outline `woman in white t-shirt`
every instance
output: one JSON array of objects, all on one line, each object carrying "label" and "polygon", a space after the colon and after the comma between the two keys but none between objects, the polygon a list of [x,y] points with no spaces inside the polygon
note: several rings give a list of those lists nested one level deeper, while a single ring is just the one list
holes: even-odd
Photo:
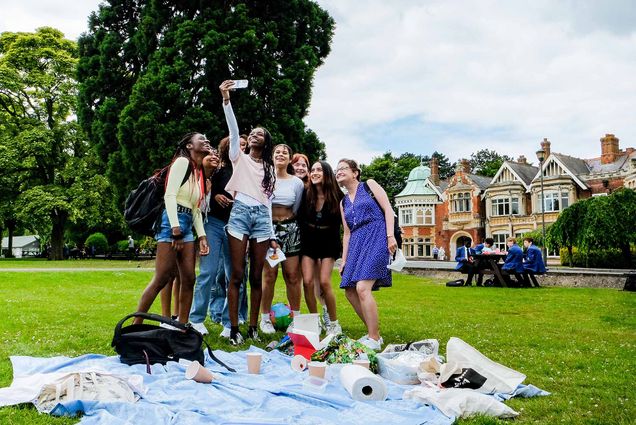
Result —
[{"label": "woman in white t-shirt", "polygon": [[[300,314],[301,286],[300,255],[301,250],[300,231],[296,217],[302,200],[304,185],[301,179],[293,175],[293,169],[291,165],[292,151],[288,145],[280,144],[274,147],[273,159],[276,170],[276,184],[272,200],[272,224],[274,228],[277,242],[286,258],[281,264],[289,304],[294,316]],[[269,316],[273,300],[275,283],[278,275],[278,265],[272,267],[266,262],[264,268],[263,291],[261,303],[261,312],[260,331],[266,334],[271,334],[275,331]]]}]

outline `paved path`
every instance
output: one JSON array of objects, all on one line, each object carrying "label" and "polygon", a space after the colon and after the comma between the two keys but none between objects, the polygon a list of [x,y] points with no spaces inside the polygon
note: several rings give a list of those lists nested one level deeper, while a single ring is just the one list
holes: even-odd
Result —
[{"label": "paved path", "polygon": [[154,268],[116,268],[111,268],[0,268],[0,273],[5,272],[108,272],[110,271],[115,272],[154,272]]}]

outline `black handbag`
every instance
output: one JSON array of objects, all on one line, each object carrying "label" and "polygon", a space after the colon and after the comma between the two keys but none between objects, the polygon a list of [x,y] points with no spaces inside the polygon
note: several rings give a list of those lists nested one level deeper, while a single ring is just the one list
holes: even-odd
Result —
[{"label": "black handbag", "polygon": [[[190,325],[185,325],[175,320],[169,319],[159,315],[139,312],[128,315],[118,322],[115,327],[113,339],[111,345],[120,356],[120,362],[130,365],[139,364],[147,364],[147,373],[150,373],[150,365],[156,363],[166,364],[169,360],[177,362],[182,358],[204,364],[204,353],[201,345],[205,344],[212,360],[232,372],[236,371],[227,366],[216,357],[202,335]],[[178,330],[169,329],[150,324],[133,324],[122,328],[124,322],[133,317],[139,317],[145,319],[167,324]]]}]

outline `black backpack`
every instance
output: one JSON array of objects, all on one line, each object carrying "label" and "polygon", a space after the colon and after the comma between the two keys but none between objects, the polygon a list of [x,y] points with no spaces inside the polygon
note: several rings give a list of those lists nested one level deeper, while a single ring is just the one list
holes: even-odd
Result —
[{"label": "black backpack", "polygon": [[[154,236],[156,232],[156,226],[161,217],[162,212],[164,208],[164,199],[166,179],[170,166],[166,166],[151,176],[140,183],[137,188],[131,191],[125,202],[124,217],[130,229],[136,233],[148,236]],[[189,167],[181,184],[183,185],[189,178],[191,173],[191,167]]]},{"label": "black backpack", "polygon": [[[204,356],[202,345],[205,344],[212,360],[232,372],[236,371],[227,366],[216,357],[202,335],[190,325],[185,325],[177,321],[154,314],[137,312],[128,315],[116,324],[111,345],[120,356],[120,362],[130,365],[139,364],[146,364],[148,373],[150,373],[150,365],[157,363],[165,364],[169,361],[177,362],[182,358],[204,364]],[[177,329],[170,329],[145,323],[141,324],[133,324],[122,328],[123,323],[133,317],[138,317],[167,324]]]},{"label": "black backpack", "polygon": [[[401,230],[398,222],[398,217],[393,212],[394,218],[394,236],[396,240],[397,245],[401,250],[402,242]],[[371,189],[365,181],[362,184],[365,190],[374,200],[382,212],[384,211],[378,200],[375,197]]]}]

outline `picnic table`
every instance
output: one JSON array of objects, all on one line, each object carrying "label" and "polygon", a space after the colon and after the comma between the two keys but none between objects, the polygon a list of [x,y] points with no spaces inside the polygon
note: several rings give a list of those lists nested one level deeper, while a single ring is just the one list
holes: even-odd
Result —
[{"label": "picnic table", "polygon": [[504,287],[508,287],[504,279],[501,271],[501,267],[507,254],[498,253],[492,253],[490,254],[477,254],[473,255],[475,272],[478,276],[477,284],[481,287],[484,274],[492,274],[497,282]]}]

